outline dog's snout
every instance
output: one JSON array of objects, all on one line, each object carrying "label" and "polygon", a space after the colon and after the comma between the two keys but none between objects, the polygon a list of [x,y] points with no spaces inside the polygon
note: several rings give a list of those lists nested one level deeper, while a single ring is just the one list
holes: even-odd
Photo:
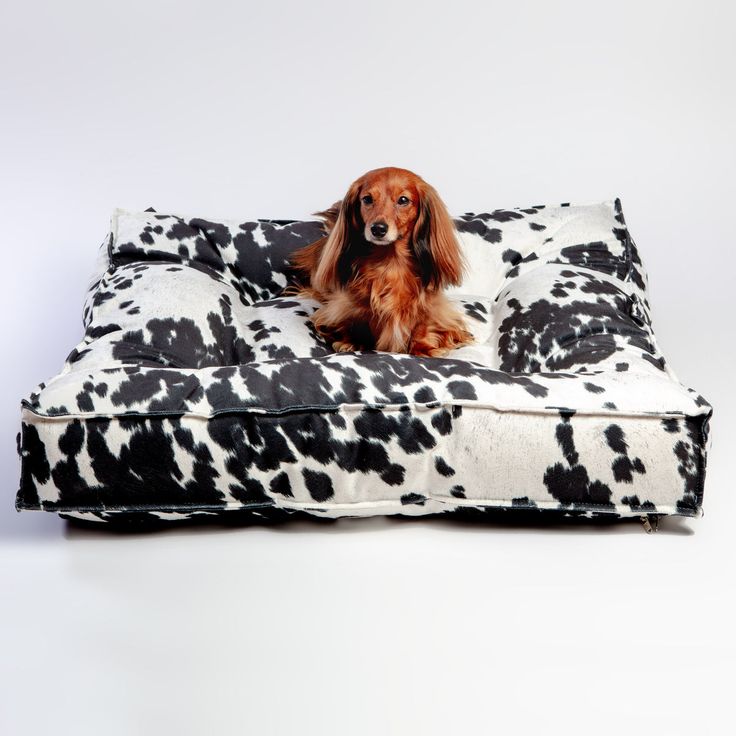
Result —
[{"label": "dog's snout", "polygon": [[370,228],[371,232],[375,237],[380,238],[384,237],[388,230],[388,225],[384,222],[379,221],[373,223]]}]

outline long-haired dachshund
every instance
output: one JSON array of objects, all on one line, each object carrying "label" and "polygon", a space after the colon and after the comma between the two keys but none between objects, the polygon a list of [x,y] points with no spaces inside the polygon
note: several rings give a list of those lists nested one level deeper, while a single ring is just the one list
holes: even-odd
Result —
[{"label": "long-haired dachshund", "polygon": [[461,283],[463,260],[452,223],[445,206],[434,189],[417,175],[408,170],[390,167],[369,171],[354,182],[343,199],[324,212],[315,213],[323,219],[327,235],[293,254],[292,261],[302,280],[297,295],[316,298],[321,304],[311,319],[317,331],[338,351],[370,349],[435,357],[473,341],[462,317],[445,296],[443,288]]}]

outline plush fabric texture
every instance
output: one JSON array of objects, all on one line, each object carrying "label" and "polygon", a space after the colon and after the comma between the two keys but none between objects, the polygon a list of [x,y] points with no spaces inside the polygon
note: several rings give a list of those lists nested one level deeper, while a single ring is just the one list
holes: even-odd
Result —
[{"label": "plush fabric texture", "polygon": [[23,462],[17,509],[41,509],[80,519],[177,519],[242,512],[260,514],[300,511],[330,517],[401,513],[415,515],[469,509],[532,509],[586,515],[701,514],[711,406],[701,395],[680,383],[658,347],[652,328],[646,274],[617,200],[596,205],[531,207],[462,215],[455,222],[469,267],[464,284],[452,292],[477,341],[439,360],[378,352],[335,354],[308,322],[317,303],[281,295],[289,279],[288,255],[322,235],[318,221],[219,222],[152,212],[115,211],[84,306],[85,338],[70,352],[62,371],[23,400],[19,451]]}]

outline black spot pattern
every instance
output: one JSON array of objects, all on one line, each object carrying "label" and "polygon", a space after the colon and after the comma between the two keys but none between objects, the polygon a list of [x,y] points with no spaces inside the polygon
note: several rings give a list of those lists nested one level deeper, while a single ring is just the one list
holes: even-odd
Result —
[{"label": "black spot pattern", "polygon": [[632,473],[637,472],[642,474],[647,472],[643,463],[639,457],[631,458],[628,455],[628,446],[626,442],[624,432],[620,426],[616,424],[611,424],[605,431],[605,436],[609,446],[616,455],[612,465],[612,469],[614,478],[617,482],[626,482],[631,483],[633,479]]},{"label": "black spot pattern", "polygon": [[544,482],[549,490],[550,494],[564,505],[573,504],[581,504],[593,507],[601,507],[612,506],[611,499],[611,490],[608,485],[598,480],[591,479],[585,466],[579,463],[579,457],[575,447],[571,417],[561,412],[562,421],[557,425],[556,437],[566,462],[558,462],[548,468],[544,476]]}]

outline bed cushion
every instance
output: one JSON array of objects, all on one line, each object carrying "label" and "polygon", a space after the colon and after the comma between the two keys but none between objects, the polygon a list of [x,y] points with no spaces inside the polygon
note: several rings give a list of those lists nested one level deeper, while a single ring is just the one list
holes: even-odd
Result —
[{"label": "bed cushion", "polygon": [[303,512],[328,517],[392,514],[418,515],[473,509],[522,509],[591,516],[700,515],[712,408],[699,393],[682,385],[660,351],[653,332],[645,271],[617,200],[596,205],[531,207],[463,215],[454,221],[470,268],[462,286],[451,291],[476,341],[440,359],[376,352],[335,354],[308,322],[317,303],[281,294],[289,281],[289,253],[321,236],[316,221],[217,221],[152,212],[115,211],[84,306],[84,339],[71,351],[60,374],[37,387],[22,403],[21,481],[15,507],[89,520],[162,519]]}]

